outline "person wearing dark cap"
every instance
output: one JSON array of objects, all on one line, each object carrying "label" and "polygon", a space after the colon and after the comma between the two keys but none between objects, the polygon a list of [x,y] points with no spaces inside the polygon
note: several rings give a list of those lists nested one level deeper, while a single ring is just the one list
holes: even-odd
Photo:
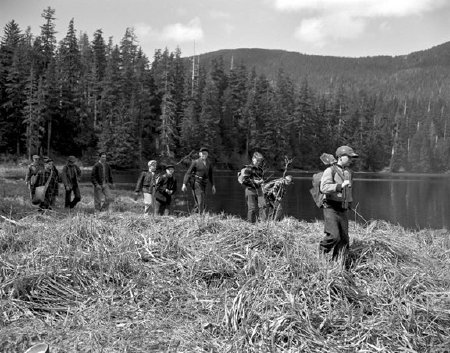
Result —
[{"label": "person wearing dark cap", "polygon": [[174,165],[167,165],[165,168],[165,173],[157,179],[155,190],[155,214],[160,215],[170,215],[170,207],[172,199],[172,195],[177,191],[177,182],[174,176],[175,169]]},{"label": "person wearing dark cap", "polygon": [[154,210],[155,204],[154,198],[155,188],[157,177],[156,171],[157,167],[157,160],[150,160],[147,164],[148,170],[141,173],[136,185],[135,191],[136,197],[142,190],[144,199],[144,214],[154,214]]},{"label": "person wearing dark cap", "polygon": [[[114,186],[113,182],[112,171],[110,166],[107,162],[107,155],[104,151],[99,154],[100,159],[94,166],[91,173],[91,181],[94,187],[94,206],[95,210],[100,211],[107,211],[111,202],[113,202],[114,198],[110,189]],[[104,196],[104,200],[102,203],[102,196]]]},{"label": "person wearing dark cap", "polygon": [[215,194],[216,190],[213,178],[213,169],[212,165],[208,159],[208,149],[203,146],[200,150],[198,159],[192,161],[190,166],[184,176],[182,188],[183,193],[187,190],[187,185],[189,182],[191,186],[195,204],[195,208],[199,213],[203,213],[205,211],[206,203],[206,188],[208,181],[211,183],[212,189],[212,193]]},{"label": "person wearing dark cap", "polygon": [[43,162],[42,164],[41,159],[39,155],[33,155],[33,158],[32,156],[33,161],[28,167],[27,172],[25,178],[25,182],[27,185],[30,191],[31,198],[32,200],[35,193],[36,185],[37,187],[36,182],[38,178],[38,173],[43,173],[44,169]]},{"label": "person wearing dark cap", "polygon": [[264,180],[264,171],[262,167],[264,159],[262,154],[259,152],[254,152],[252,159],[252,164],[246,166],[241,170],[239,179],[242,185],[245,186],[245,196],[248,210],[247,215],[247,220],[252,223],[255,223],[257,219],[264,220],[266,219],[266,204],[262,188]]},{"label": "person wearing dark cap", "polygon": [[[79,181],[81,177],[81,170],[77,164],[76,166],[76,158],[73,156],[69,156],[66,165],[62,168],[61,179],[65,188],[65,208],[69,208],[71,209],[75,207],[77,203],[81,200],[81,195],[79,185]],[[74,196],[73,200],[71,200],[72,192]]]},{"label": "person wearing dark cap", "polygon": [[324,230],[325,236],[320,242],[319,247],[320,251],[325,254],[332,252],[332,259],[335,260],[340,256],[345,257],[349,244],[348,223],[348,217],[347,212],[353,200],[352,193],[352,173],[349,167],[354,159],[359,157],[350,146],[340,146],[336,151],[337,163],[330,166],[323,172],[320,185],[320,190],[325,196],[323,203],[324,225]]}]

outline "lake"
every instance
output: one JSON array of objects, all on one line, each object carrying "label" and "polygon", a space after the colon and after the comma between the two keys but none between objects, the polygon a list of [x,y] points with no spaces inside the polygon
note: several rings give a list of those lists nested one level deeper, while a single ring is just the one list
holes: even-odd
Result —
[{"label": "lake", "polygon": [[[431,228],[435,229],[450,228],[450,175],[421,175],[361,173],[355,173],[353,190],[355,202],[353,206],[365,220],[381,219],[411,229]],[[236,172],[215,171],[217,194],[213,196],[210,192],[207,201],[208,210],[217,213],[224,212],[246,218],[246,207],[243,188],[237,181]],[[283,202],[285,214],[302,220],[311,221],[322,218],[322,212],[315,205],[309,192],[313,173],[290,173],[294,179],[294,184],[290,186]],[[114,177],[117,187],[132,191],[140,171],[131,172],[115,172]],[[193,206],[190,191],[183,193],[179,189],[174,204],[174,210],[188,212]],[[360,222],[365,222],[351,210],[350,217]],[[175,175],[181,188],[183,174],[179,173]],[[87,175],[82,178],[88,182]],[[281,173],[273,176],[279,177]]]}]

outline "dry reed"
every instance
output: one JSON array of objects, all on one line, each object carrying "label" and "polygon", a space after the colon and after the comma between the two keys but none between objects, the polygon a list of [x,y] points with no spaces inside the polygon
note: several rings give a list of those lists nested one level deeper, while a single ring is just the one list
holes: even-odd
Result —
[{"label": "dry reed", "polygon": [[277,223],[252,224],[226,215],[213,215],[182,217],[147,217],[130,211],[95,214],[83,212],[83,204],[79,213],[69,214],[54,212],[28,215],[20,219],[21,228],[3,224],[0,233],[0,352],[22,352],[33,343],[46,340],[53,352],[350,352],[446,352],[450,346],[450,235],[448,231],[424,230],[415,233],[379,220],[364,227],[351,223],[352,244],[347,259],[334,262],[318,254],[317,245],[323,230],[322,222],[308,223],[289,218]]}]

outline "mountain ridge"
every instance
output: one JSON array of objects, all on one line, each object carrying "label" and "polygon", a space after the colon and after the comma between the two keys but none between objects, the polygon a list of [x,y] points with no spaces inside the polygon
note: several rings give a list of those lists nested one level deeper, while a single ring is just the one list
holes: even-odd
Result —
[{"label": "mountain ridge", "polygon": [[263,74],[272,80],[276,79],[279,69],[283,70],[296,84],[300,84],[306,78],[310,86],[320,91],[326,91],[341,84],[356,89],[364,89],[370,92],[384,92],[388,94],[409,96],[416,95],[434,96],[438,94],[446,98],[450,95],[450,41],[423,50],[417,51],[408,54],[395,56],[383,55],[360,57],[346,57],[314,55],[278,49],[249,48],[223,49],[198,55],[201,64],[208,69],[212,60],[222,58],[225,70],[229,71],[233,61],[234,66],[242,64],[249,69],[254,68],[258,74]]}]

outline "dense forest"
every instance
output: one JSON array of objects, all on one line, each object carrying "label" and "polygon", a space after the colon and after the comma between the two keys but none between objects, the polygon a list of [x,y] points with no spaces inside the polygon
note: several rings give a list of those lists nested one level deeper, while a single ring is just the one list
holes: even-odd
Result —
[{"label": "dense forest", "polygon": [[[66,36],[58,43],[56,39],[55,10],[49,7],[43,11],[40,35],[34,35],[29,28],[23,31],[13,19],[5,25],[0,46],[0,153],[11,157],[30,156],[37,153],[53,156],[76,155],[89,164],[96,158],[98,151],[108,151],[110,163],[119,168],[142,167],[149,158],[175,162],[202,146],[209,147],[211,156],[220,168],[236,168],[246,162],[253,151],[260,150],[271,167],[282,167],[285,156],[294,159],[294,167],[308,170],[320,167],[319,155],[324,152],[332,153],[341,144],[350,144],[361,156],[356,169],[368,171],[388,170],[392,171],[441,172],[450,170],[449,105],[449,75],[441,75],[439,69],[448,65],[443,72],[448,73],[450,63],[432,52],[432,60],[420,53],[404,58],[379,57],[359,59],[312,56],[302,55],[311,66],[303,65],[303,70],[291,70],[295,58],[277,62],[264,66],[235,56],[229,51],[209,56],[183,58],[180,50],[157,49],[150,60],[139,46],[133,29],[127,28],[119,44],[115,44],[112,38],[105,39],[101,28],[95,32],[92,39],[85,33],[77,34],[73,20],[69,22]],[[427,70],[417,70],[419,61]],[[316,61],[325,71],[317,71]]]}]

